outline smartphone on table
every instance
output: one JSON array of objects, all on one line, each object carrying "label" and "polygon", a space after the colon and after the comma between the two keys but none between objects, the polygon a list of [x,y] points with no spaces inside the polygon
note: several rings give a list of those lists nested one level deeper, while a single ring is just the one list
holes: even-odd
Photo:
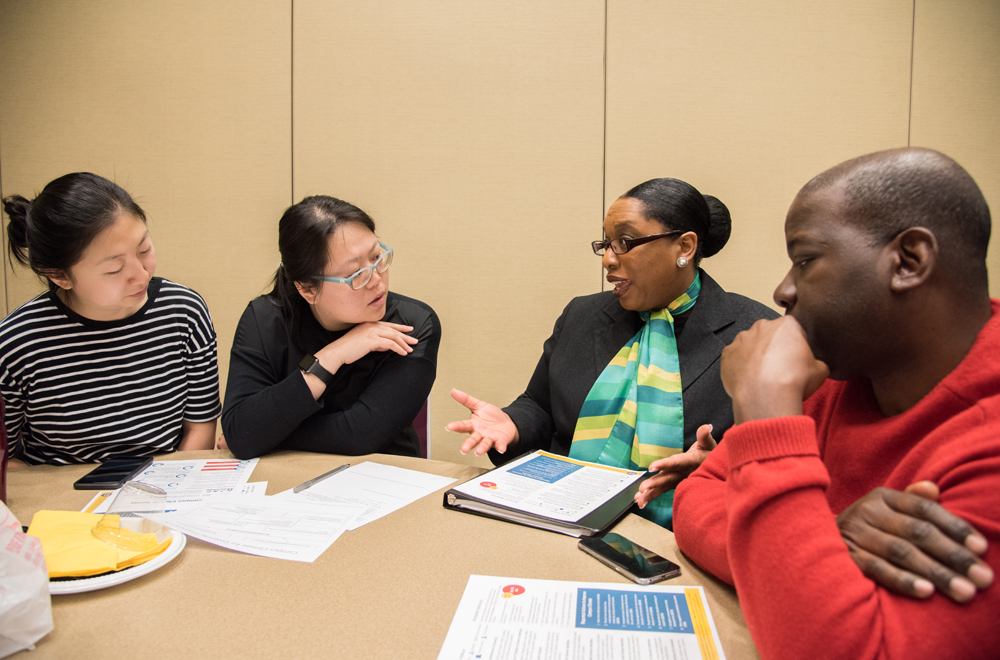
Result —
[{"label": "smartphone on table", "polygon": [[80,490],[103,490],[119,488],[136,476],[153,462],[153,457],[123,457],[110,459],[82,477],[74,483],[74,488]]},{"label": "smartphone on table", "polygon": [[681,570],[678,565],[616,533],[609,533],[599,537],[587,537],[580,540],[577,547],[594,557],[599,561],[639,584],[646,585],[672,578],[680,575]]}]

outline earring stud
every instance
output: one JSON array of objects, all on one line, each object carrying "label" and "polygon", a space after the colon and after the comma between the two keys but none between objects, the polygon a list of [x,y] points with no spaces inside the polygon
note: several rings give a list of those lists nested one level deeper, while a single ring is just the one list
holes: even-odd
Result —
[{"label": "earring stud", "polygon": [[689,262],[688,258],[682,256],[677,259],[676,264],[678,268],[685,268],[689,263]]}]

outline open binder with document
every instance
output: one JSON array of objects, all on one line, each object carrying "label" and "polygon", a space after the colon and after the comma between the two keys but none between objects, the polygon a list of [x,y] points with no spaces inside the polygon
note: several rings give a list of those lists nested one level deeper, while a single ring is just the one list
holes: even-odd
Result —
[{"label": "open binder with document", "polygon": [[513,522],[577,537],[601,534],[622,517],[632,505],[640,484],[648,475],[646,471],[617,468],[578,460],[537,450],[446,491],[443,503],[446,508]]}]

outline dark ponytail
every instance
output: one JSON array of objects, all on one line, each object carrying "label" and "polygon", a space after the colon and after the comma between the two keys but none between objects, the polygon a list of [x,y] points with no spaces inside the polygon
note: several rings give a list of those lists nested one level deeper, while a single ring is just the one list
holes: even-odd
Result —
[{"label": "dark ponytail", "polygon": [[295,287],[296,281],[308,289],[316,285],[313,277],[323,272],[329,260],[329,239],[341,225],[348,223],[358,223],[375,233],[375,224],[368,214],[352,204],[330,196],[319,195],[306,198],[286,210],[279,221],[279,250],[282,262],[274,276],[272,289],[268,296],[280,307],[289,327],[292,340],[297,339],[303,319],[310,314],[309,305]]},{"label": "dark ponytail", "polygon": [[3,199],[3,210],[8,215],[10,220],[7,228],[9,253],[12,258],[23,265],[28,266],[27,239],[27,228],[28,214],[31,202],[20,195],[14,195]]},{"label": "dark ponytail", "polygon": [[35,199],[30,201],[17,194],[3,199],[3,208],[10,219],[7,229],[9,254],[12,258],[47,280],[50,290],[56,288],[50,277],[67,276],[71,267],[80,261],[85,250],[94,238],[113,223],[124,212],[146,221],[145,213],[125,190],[113,182],[92,173],[73,173],[58,178],[49,183]]},{"label": "dark ponytail", "polygon": [[656,178],[637,185],[620,197],[640,200],[645,205],[647,218],[657,222],[667,230],[693,231],[698,237],[698,245],[693,264],[698,265],[702,258],[714,256],[726,245],[731,234],[731,218],[728,208],[718,199],[710,195],[703,195],[693,186],[681,180],[670,178]]}]

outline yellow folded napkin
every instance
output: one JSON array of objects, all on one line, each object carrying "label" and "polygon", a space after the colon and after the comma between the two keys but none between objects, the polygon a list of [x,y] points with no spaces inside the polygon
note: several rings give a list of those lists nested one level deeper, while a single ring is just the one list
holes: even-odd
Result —
[{"label": "yellow folded napkin", "polygon": [[167,539],[151,550],[140,552],[124,550],[95,538],[91,531],[101,518],[102,514],[66,511],[38,511],[33,518],[27,534],[40,538],[50,578],[91,576],[140,564],[155,558],[169,547],[171,539]]}]

